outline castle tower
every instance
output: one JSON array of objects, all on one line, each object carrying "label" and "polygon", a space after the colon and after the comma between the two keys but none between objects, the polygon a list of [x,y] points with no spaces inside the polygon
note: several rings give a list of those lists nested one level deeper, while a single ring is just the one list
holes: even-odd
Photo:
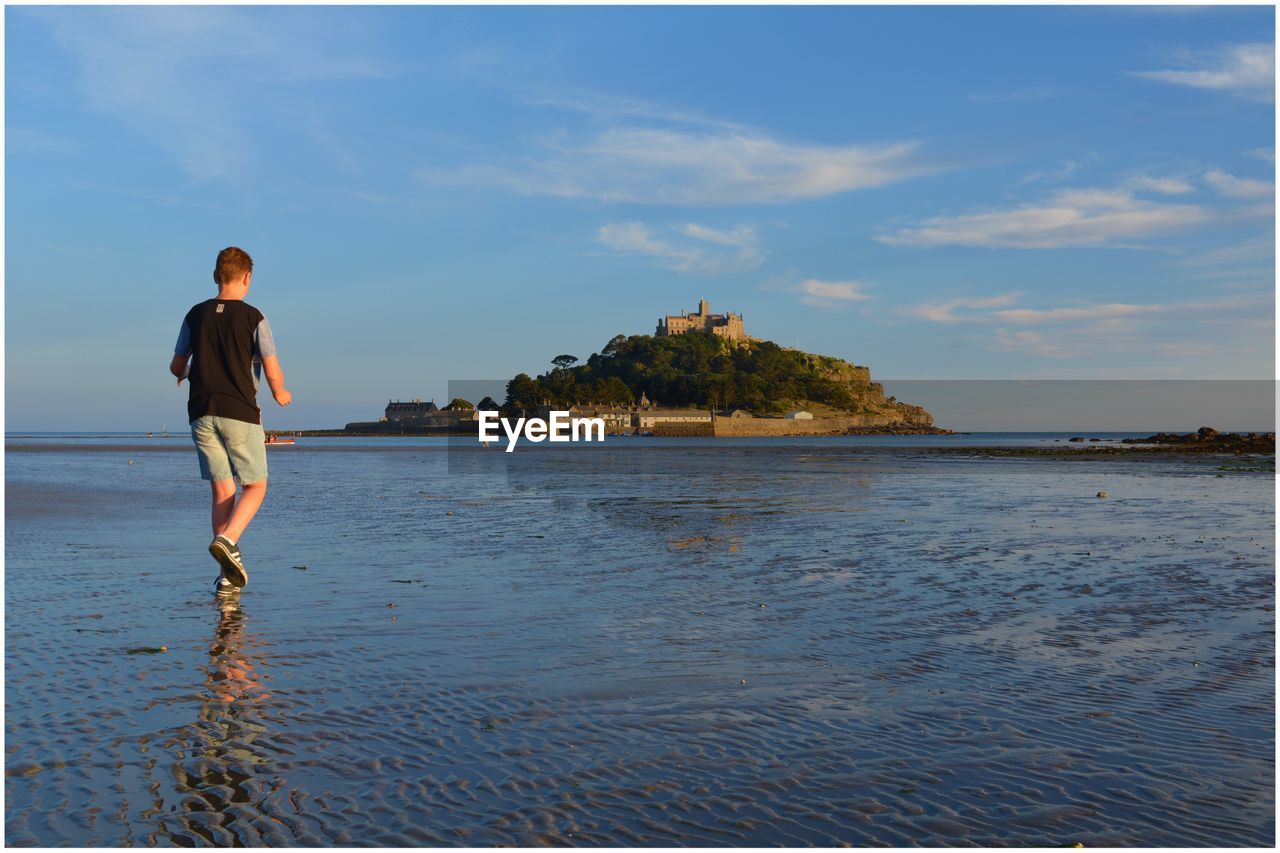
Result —
[{"label": "castle tower", "polygon": [[710,314],[709,307],[709,303],[703,297],[699,302],[699,306],[698,315],[707,316]]}]

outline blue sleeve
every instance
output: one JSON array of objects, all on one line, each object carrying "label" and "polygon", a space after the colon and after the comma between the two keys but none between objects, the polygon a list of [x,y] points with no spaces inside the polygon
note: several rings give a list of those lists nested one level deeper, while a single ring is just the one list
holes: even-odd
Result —
[{"label": "blue sleeve", "polygon": [[176,355],[184,356],[188,356],[192,354],[191,339],[191,331],[187,322],[184,317],[174,351]]},{"label": "blue sleeve", "polygon": [[255,329],[254,340],[254,354],[262,359],[279,355],[278,354],[271,330],[265,315]]}]

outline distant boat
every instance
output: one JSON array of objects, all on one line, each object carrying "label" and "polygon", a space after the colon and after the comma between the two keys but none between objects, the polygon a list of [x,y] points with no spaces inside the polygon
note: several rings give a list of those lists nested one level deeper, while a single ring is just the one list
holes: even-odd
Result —
[{"label": "distant boat", "polygon": [[282,438],[275,435],[268,435],[265,440],[265,445],[293,445],[296,443],[296,439],[292,437],[286,438]]}]

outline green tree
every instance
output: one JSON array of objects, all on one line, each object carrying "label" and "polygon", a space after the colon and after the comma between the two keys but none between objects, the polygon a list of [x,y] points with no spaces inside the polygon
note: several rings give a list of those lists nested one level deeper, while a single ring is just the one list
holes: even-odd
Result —
[{"label": "green tree", "polygon": [[611,358],[618,354],[619,350],[626,345],[627,338],[625,335],[619,334],[610,339],[601,350],[600,355],[607,358]]},{"label": "green tree", "polygon": [[541,405],[544,394],[540,384],[526,374],[520,373],[507,383],[506,392],[506,407],[511,410],[529,410]]},{"label": "green tree", "polygon": [[552,364],[561,369],[567,369],[575,364],[580,360],[575,356],[567,354],[557,355],[552,361]]},{"label": "green tree", "polygon": [[784,349],[771,342],[732,343],[710,334],[695,332],[674,336],[615,336],[583,363],[571,355],[556,356],[549,371],[533,379],[522,373],[508,384],[508,405],[521,400],[528,409],[549,400],[561,406],[573,403],[632,404],[642,392],[666,406],[711,406],[721,410],[740,408],[776,413],[806,401],[824,403],[845,411],[865,410],[865,383],[856,387],[839,377],[852,366],[840,360]]}]

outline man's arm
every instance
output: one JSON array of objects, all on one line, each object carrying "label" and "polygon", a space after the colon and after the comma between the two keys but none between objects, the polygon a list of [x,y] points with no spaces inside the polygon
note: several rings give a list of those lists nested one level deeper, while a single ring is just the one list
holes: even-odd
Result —
[{"label": "man's arm", "polygon": [[171,374],[177,378],[177,386],[181,386],[182,382],[188,375],[190,371],[188,363],[192,353],[190,328],[185,318],[184,318],[174,350],[174,354],[169,369]]},{"label": "man's arm", "polygon": [[261,360],[266,377],[274,398],[280,406],[288,406],[293,396],[284,386],[284,376],[280,365],[274,340],[268,320],[263,316],[254,332],[254,352]]},{"label": "man's arm", "polygon": [[175,353],[171,361],[169,368],[170,373],[176,377],[179,386],[189,373],[189,364],[190,354],[186,355]]},{"label": "man's arm", "polygon": [[292,394],[284,386],[284,375],[279,363],[278,356],[271,355],[263,358],[263,370],[275,400],[281,407],[290,405]]}]

